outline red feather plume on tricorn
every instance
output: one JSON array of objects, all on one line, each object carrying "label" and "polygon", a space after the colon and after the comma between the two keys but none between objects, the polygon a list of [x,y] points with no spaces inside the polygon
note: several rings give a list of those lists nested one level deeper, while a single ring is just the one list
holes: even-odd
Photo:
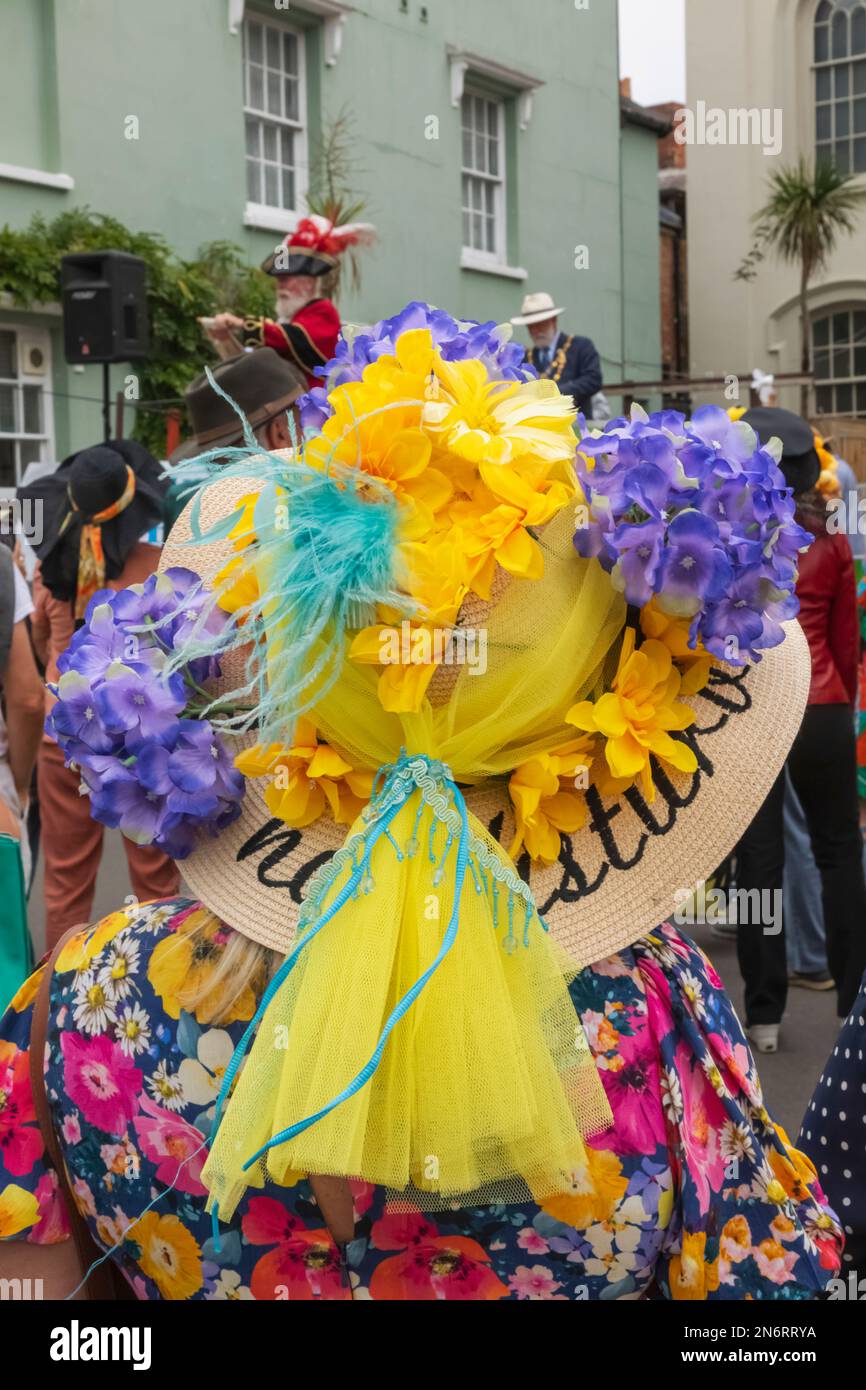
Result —
[{"label": "red feather plume on tricorn", "polygon": [[314,213],[302,219],[295,230],[288,235],[272,255],[265,262],[262,268],[271,274],[304,275],[319,276],[334,268],[347,250],[371,244],[375,238],[375,228],[369,223],[352,223],[340,224]]}]

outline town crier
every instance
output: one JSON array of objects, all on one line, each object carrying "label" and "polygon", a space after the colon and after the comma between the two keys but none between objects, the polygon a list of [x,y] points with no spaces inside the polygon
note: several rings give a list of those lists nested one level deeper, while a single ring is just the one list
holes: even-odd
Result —
[{"label": "town crier", "polygon": [[341,325],[338,312],[327,292],[333,292],[338,279],[341,257],[350,250],[372,239],[373,229],[366,224],[338,224],[326,218],[313,214],[306,216],[265,261],[261,267],[277,281],[274,318],[241,318],[229,313],[220,314],[210,323],[209,332],[219,348],[221,340],[236,340],[244,348],[271,347],[303,371],[311,388],[318,383],[313,371],[328,362],[334,354]]}]

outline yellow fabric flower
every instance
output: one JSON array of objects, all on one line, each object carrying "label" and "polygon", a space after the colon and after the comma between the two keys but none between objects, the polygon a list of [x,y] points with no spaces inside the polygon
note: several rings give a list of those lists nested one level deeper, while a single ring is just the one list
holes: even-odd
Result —
[{"label": "yellow fabric flower", "polygon": [[652,780],[651,755],[683,774],[697,769],[697,759],[691,747],[670,737],[670,731],[682,731],[695,721],[695,713],[677,699],[681,688],[681,677],[673,666],[669,649],[658,641],[649,640],[636,652],[634,629],[626,626],[617,673],[610,690],[594,702],[582,701],[568,710],[567,722],[588,732],[601,734],[605,740],[605,756],[610,773],[615,778],[639,783],[648,803],[655,799],[655,787]]},{"label": "yellow fabric flower", "polygon": [[233,557],[220,570],[215,577],[217,596],[216,600],[218,607],[231,614],[247,609],[258,601],[260,590],[256,571],[247,556],[241,554]]},{"label": "yellow fabric flower", "polygon": [[431,465],[432,441],[421,428],[426,374],[422,367],[432,360],[432,342],[429,331],[417,331],[398,338],[396,358],[383,358],[365,368],[361,381],[345,383],[328,394],[334,414],[325,422],[321,435],[305,444],[304,461],[319,471],[326,471],[336,461],[379,480],[393,492],[403,506],[402,529],[410,539],[429,535],[435,517],[452,497],[453,488],[446,475]]},{"label": "yellow fabric flower", "polygon": [[140,1247],[138,1263],[144,1275],[154,1281],[165,1300],[187,1300],[202,1287],[201,1250],[193,1235],[175,1215],[147,1211],[138,1221],[128,1237]]},{"label": "yellow fabric flower", "polygon": [[319,743],[314,724],[306,719],[298,719],[293,744],[289,746],[274,744],[263,747],[259,745],[238,755],[234,764],[245,777],[273,776],[265,794],[266,804],[273,815],[295,828],[302,828],[318,820],[328,806],[336,823],[350,825],[370,798],[374,773],[367,771],[356,771],[342,755],[326,743]]},{"label": "yellow fabric flower", "polygon": [[412,596],[418,606],[418,615],[431,624],[452,625],[468,592],[468,567],[463,547],[450,537],[434,537],[425,542],[407,542],[399,547],[397,558],[397,581],[401,588]]},{"label": "yellow fabric flower", "polygon": [[39,1221],[39,1209],[36,1197],[15,1183],[8,1183],[0,1192],[0,1240],[12,1237],[34,1225]]},{"label": "yellow fabric flower", "polygon": [[708,683],[714,660],[699,641],[693,650],[688,643],[690,623],[688,619],[677,618],[662,612],[655,596],[640,612],[641,629],[645,637],[657,640],[667,647],[682,676],[680,695],[685,696],[695,694],[704,688]]},{"label": "yellow fabric flower", "polygon": [[534,861],[552,865],[559,858],[562,833],[573,834],[586,822],[585,801],[580,791],[575,788],[575,781],[581,773],[588,775],[592,762],[592,739],[579,738],[549,753],[540,754],[515,769],[509,783],[509,791],[514,809],[516,830],[509,852],[515,861],[524,847]]},{"label": "yellow fabric flower", "polygon": [[258,600],[260,591],[255,568],[243,553],[255,539],[254,514],[258,493],[243,495],[238,504],[239,516],[228,535],[234,551],[238,552],[215,576],[214,583],[217,594],[217,605],[226,612],[234,613],[247,608]]},{"label": "yellow fabric flower", "polygon": [[668,1280],[672,1299],[678,1301],[703,1301],[719,1287],[719,1257],[709,1263],[706,1259],[707,1234],[703,1232],[683,1232],[681,1252],[671,1258],[668,1274]]},{"label": "yellow fabric flower", "polygon": [[543,552],[526,527],[542,527],[571,500],[572,494],[564,484],[556,482],[534,487],[512,469],[482,464],[479,471],[483,483],[470,503],[452,508],[456,529],[461,535],[466,554],[473,560],[482,562],[472,572],[472,586],[481,597],[488,598],[497,563],[517,578],[540,579],[544,571]]},{"label": "yellow fabric flower", "polygon": [[436,352],[433,366],[439,385],[438,397],[424,402],[423,425],[439,439],[440,445],[473,464],[507,465],[526,457],[549,464],[573,462],[577,440],[572,428],[577,412],[552,381],[536,380],[521,383],[490,380],[486,367],[478,360],[447,362]]},{"label": "yellow fabric flower", "polygon": [[815,446],[821,466],[821,472],[815,487],[826,498],[837,498],[842,494],[838,476],[838,461],[827,447],[824,439],[817,431],[813,431],[815,440]]},{"label": "yellow fabric flower", "polygon": [[[409,623],[405,639],[402,628],[379,624],[364,629],[355,636],[349,651],[350,658],[362,664],[382,666],[378,687],[379,700],[384,710],[393,713],[418,713],[423,703],[431,680],[440,662],[436,659],[437,632],[427,624]],[[398,660],[382,660],[396,646]],[[439,632],[438,639],[441,647],[445,634]]]}]

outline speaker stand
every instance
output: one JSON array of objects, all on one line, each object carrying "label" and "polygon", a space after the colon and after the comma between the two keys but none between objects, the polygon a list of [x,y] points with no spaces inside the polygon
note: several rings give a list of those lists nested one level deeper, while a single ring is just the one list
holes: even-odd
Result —
[{"label": "speaker stand", "polygon": [[110,364],[106,362],[102,364],[103,370],[103,402],[102,406],[103,422],[104,442],[108,443],[111,437],[110,418]]}]

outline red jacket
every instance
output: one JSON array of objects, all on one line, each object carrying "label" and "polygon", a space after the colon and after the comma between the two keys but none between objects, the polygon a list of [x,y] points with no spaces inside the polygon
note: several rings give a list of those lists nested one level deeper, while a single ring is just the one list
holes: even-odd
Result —
[{"label": "red jacket", "polygon": [[288,323],[265,319],[262,324],[262,341],[305,372],[309,388],[322,384],[321,379],[313,375],[313,368],[326,364],[334,356],[341,325],[339,316],[333,303],[327,299],[316,299],[303,306]]},{"label": "red jacket", "polygon": [[851,548],[847,537],[840,533],[820,535],[800,559],[799,578],[796,591],[800,604],[799,620],[807,638],[811,653],[812,671],[809,704],[854,703],[858,695],[859,630],[855,579]]}]

